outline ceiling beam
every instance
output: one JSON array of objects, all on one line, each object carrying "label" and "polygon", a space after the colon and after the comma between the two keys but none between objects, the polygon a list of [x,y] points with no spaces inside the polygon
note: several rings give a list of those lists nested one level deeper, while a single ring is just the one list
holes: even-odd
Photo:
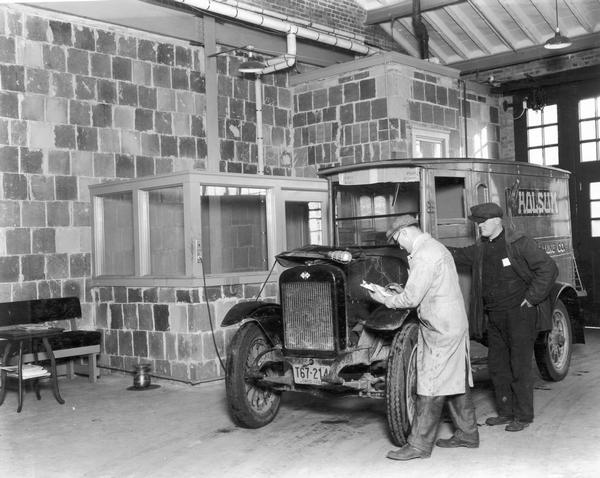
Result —
[{"label": "ceiling beam", "polygon": [[465,52],[464,44],[460,40],[457,35],[452,32],[441,20],[436,12],[431,12],[426,15],[425,19],[433,28],[433,30],[437,31],[439,35],[458,56],[464,59],[468,58],[468,56]]},{"label": "ceiling beam", "polygon": [[600,74],[600,65],[594,65],[573,70],[573,69],[568,70],[536,77],[530,77],[519,80],[508,81],[503,83],[497,90],[497,92],[506,95],[528,90],[534,87],[550,87],[570,83],[587,81],[597,79]]},{"label": "ceiling beam", "polygon": [[502,31],[493,24],[482,11],[480,7],[475,4],[473,0],[468,0],[469,5],[475,12],[479,17],[490,29],[505,46],[514,51],[516,50],[512,43],[508,41],[508,32]]},{"label": "ceiling beam", "polygon": [[458,20],[453,10],[449,8],[446,12],[451,19],[464,31],[480,50],[484,52],[487,55],[492,54],[488,47],[480,40],[481,32],[474,24],[470,19],[466,18],[463,20],[462,18],[462,24]]},{"label": "ceiling beam", "polygon": [[532,44],[537,45],[542,41],[538,31],[537,36],[532,32],[525,22],[528,20],[528,16],[521,6],[517,4],[500,4],[505,11],[511,18],[515,24],[519,27],[525,36],[530,40]]},{"label": "ceiling beam", "polygon": [[499,68],[512,66],[528,62],[549,60],[579,52],[600,47],[600,33],[596,33],[572,39],[573,43],[570,47],[552,52],[544,48],[542,44],[518,50],[464,61],[449,63],[446,65],[460,71],[462,75],[467,75]]},{"label": "ceiling beam", "polygon": [[567,7],[577,20],[583,27],[588,33],[593,33],[594,27],[588,20],[581,12],[579,8],[575,4],[575,0],[564,0]]},{"label": "ceiling beam", "polygon": [[[394,27],[394,21],[380,24],[380,28],[388,34],[392,39],[394,41],[401,46],[408,55],[418,58],[419,56],[419,51],[417,47],[415,47],[415,42],[413,41],[411,42],[408,37],[414,40],[414,34],[407,32],[407,36],[403,34],[404,30],[400,31]],[[403,25],[399,22],[398,23],[402,29]]]},{"label": "ceiling beam", "polygon": [[[390,21],[399,18],[411,17],[413,12],[413,0],[404,0],[406,1],[396,3],[367,11],[366,19],[364,23],[367,25],[372,25]],[[420,12],[423,13],[430,11],[465,2],[467,0],[421,0]]]},{"label": "ceiling beam", "polygon": [[[442,55],[442,49],[440,45],[430,36],[429,37],[428,47],[430,56],[431,57],[439,58],[441,60],[445,58],[445,55]],[[413,38],[417,38],[416,37],[413,32],[412,21],[410,18],[405,18],[401,19],[397,19],[396,23],[400,24],[411,34]],[[420,58],[420,52],[413,56]]]}]

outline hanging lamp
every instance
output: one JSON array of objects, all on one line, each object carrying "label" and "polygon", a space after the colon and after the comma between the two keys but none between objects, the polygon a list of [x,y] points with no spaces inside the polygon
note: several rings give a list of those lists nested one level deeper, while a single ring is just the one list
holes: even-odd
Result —
[{"label": "hanging lamp", "polygon": [[572,42],[565,36],[560,33],[558,21],[558,0],[555,0],[556,22],[556,30],[554,36],[546,41],[543,48],[550,49],[562,49],[571,46]]}]

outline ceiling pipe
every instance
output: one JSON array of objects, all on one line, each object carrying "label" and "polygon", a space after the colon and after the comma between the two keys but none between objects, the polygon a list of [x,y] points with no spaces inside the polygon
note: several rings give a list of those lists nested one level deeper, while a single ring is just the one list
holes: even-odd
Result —
[{"label": "ceiling pipe", "polygon": [[329,45],[364,55],[369,55],[382,52],[377,48],[370,47],[361,42],[341,37],[331,33],[326,33],[302,26],[296,26],[287,21],[271,17],[235,6],[230,5],[212,0],[173,0],[192,7],[204,11],[249,23],[256,26],[286,33],[295,31],[297,37],[306,39]]},{"label": "ceiling pipe", "polygon": [[257,160],[257,174],[264,174],[264,145],[262,113],[263,106],[262,83],[261,75],[288,68],[294,65],[296,60],[296,37],[295,33],[287,33],[287,52],[281,56],[269,59],[260,64],[253,60],[241,64],[238,71],[242,73],[250,73],[255,75],[256,130]]}]

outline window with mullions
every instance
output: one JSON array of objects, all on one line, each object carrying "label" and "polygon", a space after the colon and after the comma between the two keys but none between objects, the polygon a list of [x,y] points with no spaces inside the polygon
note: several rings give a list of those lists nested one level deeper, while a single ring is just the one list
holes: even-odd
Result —
[{"label": "window with mullions", "polygon": [[266,200],[267,190],[261,189],[214,186],[202,186],[201,191],[202,252],[206,274],[220,273],[264,271],[268,269],[267,258],[267,238],[265,233],[267,225],[266,210]]},{"label": "window with mullions", "polygon": [[599,150],[600,136],[600,97],[586,99],[580,100],[578,109],[579,123],[580,157],[580,162],[587,162],[598,161],[600,158]]},{"label": "window with mullions", "polygon": [[534,164],[549,166],[555,166],[559,164],[558,143],[558,127],[557,104],[544,106],[541,110],[527,109],[527,140],[528,162]]},{"label": "window with mullions", "polygon": [[[274,262],[274,256],[295,240],[294,247],[327,241],[327,231],[322,228],[324,210],[322,205],[327,203],[327,181],[318,179],[226,174],[187,171],[165,175],[91,185],[93,212],[93,278],[95,285],[185,286],[255,283],[263,281]],[[285,205],[287,198],[293,198],[290,208]]]},{"label": "window with mullions", "polygon": [[397,216],[404,214],[411,214],[418,217],[419,211],[419,182],[407,182],[405,183],[388,183],[345,185],[336,185],[334,191],[336,242],[337,246],[358,245],[368,246],[375,245],[383,245],[387,243],[386,233]]},{"label": "window with mullions", "polygon": [[589,184],[590,206],[591,230],[591,237],[600,237],[600,182],[592,182]]}]

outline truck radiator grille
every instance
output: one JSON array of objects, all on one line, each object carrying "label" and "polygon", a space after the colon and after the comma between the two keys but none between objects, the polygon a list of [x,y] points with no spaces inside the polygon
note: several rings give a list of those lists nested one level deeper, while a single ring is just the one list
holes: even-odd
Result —
[{"label": "truck radiator grille", "polygon": [[282,285],[282,296],[284,331],[284,344],[286,348],[294,350],[306,350],[335,351],[334,342],[333,315],[331,283],[325,282],[289,282]]}]

